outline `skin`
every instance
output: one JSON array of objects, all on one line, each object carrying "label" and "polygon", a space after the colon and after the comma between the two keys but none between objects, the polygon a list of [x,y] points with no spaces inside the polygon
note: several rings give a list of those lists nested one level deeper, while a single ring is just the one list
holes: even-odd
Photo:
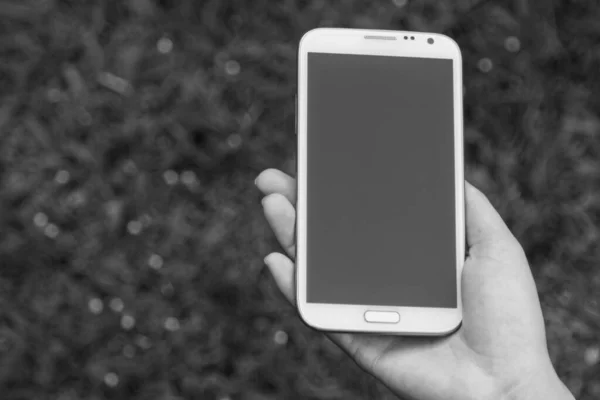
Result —
[{"label": "skin", "polygon": [[[455,333],[440,338],[404,337],[369,334],[325,333],[338,345],[364,370],[373,375],[400,397],[408,399],[430,400],[445,399],[574,399],[571,394],[557,376],[551,362],[547,349],[544,323],[535,285],[527,259],[521,246],[484,194],[465,181],[466,221],[468,255],[463,269],[462,280],[463,324]],[[280,171],[269,168],[258,176],[255,183],[265,196],[262,201],[265,216],[286,254],[276,252],[269,254],[264,260],[280,289],[290,303],[295,304],[294,259],[296,250],[294,241],[296,188],[296,180]]]}]

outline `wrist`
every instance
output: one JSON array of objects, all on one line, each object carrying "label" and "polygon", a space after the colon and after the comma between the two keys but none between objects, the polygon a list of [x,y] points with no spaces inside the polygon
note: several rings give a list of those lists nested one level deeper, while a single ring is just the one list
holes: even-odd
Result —
[{"label": "wrist", "polygon": [[559,378],[549,360],[547,365],[543,367],[532,368],[527,373],[522,373],[517,377],[501,385],[501,395],[498,397],[503,400],[535,400],[539,399],[552,400],[575,400],[573,395]]}]

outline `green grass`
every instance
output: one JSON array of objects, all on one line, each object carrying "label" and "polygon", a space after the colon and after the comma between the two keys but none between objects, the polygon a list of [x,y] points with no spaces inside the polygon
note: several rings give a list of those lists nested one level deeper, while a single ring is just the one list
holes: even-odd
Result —
[{"label": "green grass", "polygon": [[262,265],[262,257],[277,246],[263,218],[253,180],[259,170],[275,166],[293,174],[295,138],[293,133],[297,43],[303,32],[317,26],[366,27],[447,32],[460,43],[464,60],[467,178],[488,194],[526,249],[534,272],[546,318],[549,347],[559,375],[580,400],[600,397],[600,304],[599,234],[600,202],[600,74],[600,6],[594,1],[451,1],[411,1],[401,8],[391,1],[150,1],[0,0],[0,391],[3,399],[171,399],[182,398],[259,400],[276,399],[335,399],[394,398],[320,335],[307,329],[285,302]]}]

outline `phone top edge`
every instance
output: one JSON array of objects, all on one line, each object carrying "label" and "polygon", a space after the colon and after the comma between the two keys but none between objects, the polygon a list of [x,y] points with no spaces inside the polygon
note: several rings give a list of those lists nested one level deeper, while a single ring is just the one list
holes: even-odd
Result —
[{"label": "phone top edge", "polygon": [[[298,49],[298,56],[299,62],[305,54],[313,52],[345,54],[383,55],[403,57],[450,58],[462,62],[462,56],[460,48],[455,40],[444,34],[424,32],[366,29],[332,28],[316,28],[306,32],[300,39]],[[429,43],[427,39],[434,39],[434,43]],[[369,40],[378,38],[383,40]]]}]

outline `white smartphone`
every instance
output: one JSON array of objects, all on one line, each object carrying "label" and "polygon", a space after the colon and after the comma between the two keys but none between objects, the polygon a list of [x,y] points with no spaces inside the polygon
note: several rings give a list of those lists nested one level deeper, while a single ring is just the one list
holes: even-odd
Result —
[{"label": "white smartphone", "polygon": [[297,107],[298,165],[296,288],[298,313],[309,326],[326,331],[369,332],[409,335],[444,335],[456,330],[462,321],[461,275],[465,254],[462,69],[461,53],[457,44],[447,36],[432,33],[393,31],[319,28],[306,33],[300,41]]}]

